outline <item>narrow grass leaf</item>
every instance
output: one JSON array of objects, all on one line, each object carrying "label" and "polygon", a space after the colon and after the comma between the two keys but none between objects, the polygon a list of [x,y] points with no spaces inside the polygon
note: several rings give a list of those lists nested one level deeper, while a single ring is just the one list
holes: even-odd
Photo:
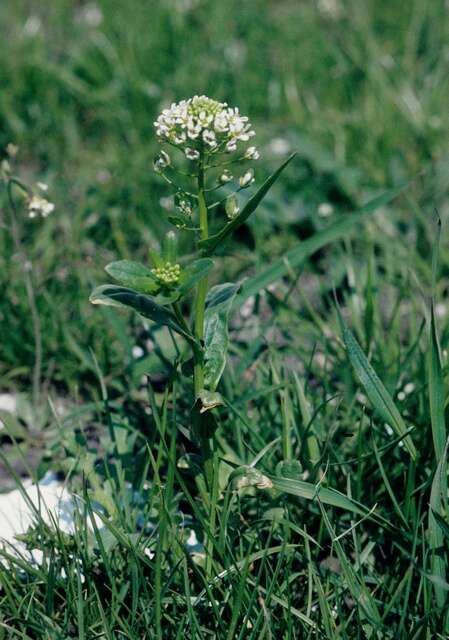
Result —
[{"label": "narrow grass leaf", "polygon": [[284,256],[276,261],[253,277],[246,280],[235,302],[239,306],[249,297],[256,294],[274,282],[288,274],[292,269],[300,266],[314,253],[326,245],[345,236],[365,217],[394,200],[406,187],[408,183],[387,191],[369,202],[356,212],[346,215],[340,220],[302,242],[300,245],[286,252]]},{"label": "narrow grass leaf", "polygon": [[442,585],[447,580],[447,556],[444,546],[444,537],[442,528],[440,522],[435,516],[437,513],[443,520],[443,511],[442,507],[443,503],[447,501],[447,482],[446,478],[447,470],[447,464],[446,460],[449,443],[448,439],[437,467],[432,483],[430,499],[429,518],[429,542],[431,553],[431,573],[438,579],[433,582],[435,597],[438,606],[442,611],[445,606],[447,597],[446,590]]},{"label": "narrow grass leaf", "polygon": [[301,480],[269,476],[274,488],[282,492],[302,498],[310,500],[314,500],[318,498],[322,503],[362,515],[366,515],[366,510],[363,506],[336,490],[317,485]]},{"label": "narrow grass leaf", "polygon": [[[445,408],[445,393],[442,367],[441,350],[437,330],[433,297],[432,297],[430,313],[429,330],[428,367],[428,385],[431,425],[432,427],[432,435],[437,463],[439,463],[442,457],[446,443]],[[436,283],[440,233],[442,224],[438,224],[438,230],[433,249],[432,264],[432,290],[435,291]]]},{"label": "narrow grass leaf", "polygon": [[[340,311],[337,306],[338,315],[340,323],[343,339],[349,359],[373,407],[385,422],[386,422],[395,430],[398,435],[402,436],[407,432],[407,428],[401,416],[390,395],[370,363],[366,357],[344,319]],[[404,444],[413,460],[416,458],[416,448],[409,433],[404,438]]]},{"label": "narrow grass leaf", "polygon": [[342,570],[343,575],[347,584],[349,590],[355,602],[371,624],[374,624],[377,629],[381,626],[381,617],[375,599],[366,586],[363,577],[358,577],[344,550],[337,537],[325,510],[320,503],[320,507],[325,524],[332,538],[332,543],[336,551]]}]

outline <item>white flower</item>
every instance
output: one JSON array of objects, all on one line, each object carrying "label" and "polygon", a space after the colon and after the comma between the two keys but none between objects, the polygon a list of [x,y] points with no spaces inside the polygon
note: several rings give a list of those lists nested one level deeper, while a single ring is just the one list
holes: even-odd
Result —
[{"label": "white flower", "polygon": [[256,134],[255,133],[255,132],[248,127],[246,127],[241,133],[237,133],[236,138],[238,140],[246,142],[247,141]]},{"label": "white flower", "polygon": [[275,138],[271,141],[270,148],[273,154],[279,155],[283,155],[289,152],[290,148],[290,145],[287,139],[281,138]]},{"label": "white flower", "polygon": [[162,197],[159,199],[159,203],[161,207],[167,210],[171,209],[173,206],[173,197],[169,196],[167,197]]},{"label": "white flower", "polygon": [[37,182],[36,185],[39,189],[43,191],[47,191],[48,189],[48,185],[45,183],[41,182]]},{"label": "white flower", "polygon": [[229,124],[227,116],[226,118],[226,114],[223,110],[215,116],[214,124],[214,128],[216,132],[220,133],[224,133],[228,131],[229,129]]},{"label": "white flower", "polygon": [[219,178],[219,181],[222,185],[223,184],[230,182],[233,178],[233,177],[229,170],[225,169],[222,173]]},{"label": "white flower", "polygon": [[251,169],[247,170],[244,175],[239,178],[239,184],[241,188],[245,188],[251,185],[254,181],[254,171]]},{"label": "white flower", "polygon": [[181,145],[186,141],[187,137],[185,132],[183,131],[174,136],[173,139],[174,144],[179,145]]},{"label": "white flower", "polygon": [[80,22],[85,22],[89,26],[93,28],[97,27],[102,23],[103,19],[103,14],[100,7],[94,2],[90,2],[83,7],[78,13],[77,18]]},{"label": "white flower", "polygon": [[144,354],[144,350],[138,345],[134,345],[132,348],[132,352],[133,358],[137,359],[142,357]]},{"label": "white flower", "polygon": [[10,142],[11,143],[8,143],[6,147],[6,151],[10,158],[14,158],[18,154],[19,148],[18,146]]},{"label": "white flower", "polygon": [[188,159],[192,160],[196,160],[198,159],[200,155],[198,151],[194,149],[187,147],[185,150],[185,155]]},{"label": "white flower", "polygon": [[228,152],[232,152],[236,150],[237,146],[237,140],[234,138],[232,138],[226,145],[226,151]]},{"label": "white flower", "polygon": [[34,218],[39,215],[44,218],[48,216],[55,209],[55,205],[46,199],[36,195],[33,195],[28,202],[28,209],[30,218]]},{"label": "white flower", "polygon": [[341,17],[343,10],[343,8],[338,0],[318,0],[317,3],[319,11],[324,15],[332,19],[337,19]]},{"label": "white flower", "polygon": [[244,155],[244,158],[248,160],[256,160],[260,158],[260,154],[255,146],[251,146],[249,147],[248,147]]},{"label": "white flower", "polygon": [[324,202],[320,204],[318,208],[318,212],[319,216],[324,217],[328,217],[332,214],[334,210],[331,204],[326,202]]},{"label": "white flower", "polygon": [[187,125],[188,134],[187,132],[187,134],[190,139],[197,139],[200,134],[202,129],[201,125],[197,122],[195,122],[193,118],[189,118]]},{"label": "white flower", "polygon": [[202,137],[204,142],[212,148],[217,146],[216,137],[215,133],[211,130],[205,129],[203,132]]},{"label": "white flower", "polygon": [[39,17],[35,16],[29,16],[24,25],[23,30],[26,35],[33,36],[37,34],[41,29],[42,23]]}]

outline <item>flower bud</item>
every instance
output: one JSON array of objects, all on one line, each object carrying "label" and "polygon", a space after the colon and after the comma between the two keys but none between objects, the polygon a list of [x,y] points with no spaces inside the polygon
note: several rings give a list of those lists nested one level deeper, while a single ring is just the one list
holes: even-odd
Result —
[{"label": "flower bud", "polygon": [[236,196],[233,194],[227,197],[226,201],[225,208],[228,219],[232,220],[234,218],[237,216],[240,210],[238,205]]},{"label": "flower bud", "polygon": [[181,268],[179,264],[173,263],[168,261],[161,266],[153,268],[152,271],[156,278],[160,281],[161,285],[166,286],[170,288],[178,283],[181,275]]},{"label": "flower bud", "polygon": [[244,175],[239,178],[239,184],[241,188],[245,188],[251,185],[254,181],[254,171],[251,169],[247,170]]}]

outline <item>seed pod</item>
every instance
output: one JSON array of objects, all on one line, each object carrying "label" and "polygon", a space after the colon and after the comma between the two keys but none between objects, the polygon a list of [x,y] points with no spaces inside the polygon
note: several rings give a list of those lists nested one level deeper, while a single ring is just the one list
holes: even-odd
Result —
[{"label": "seed pod", "polygon": [[227,216],[230,220],[231,220],[237,216],[240,210],[238,205],[236,196],[232,193],[226,200],[225,208]]},{"label": "seed pod", "polygon": [[254,173],[253,169],[248,169],[250,170],[246,171],[244,175],[239,178],[239,184],[241,188],[245,188],[251,185],[254,181]]}]

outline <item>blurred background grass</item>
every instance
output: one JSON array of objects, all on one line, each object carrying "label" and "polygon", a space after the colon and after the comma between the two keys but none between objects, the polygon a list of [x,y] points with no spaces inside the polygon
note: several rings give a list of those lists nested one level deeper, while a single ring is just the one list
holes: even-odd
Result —
[{"label": "blurred background grass", "polygon": [[[84,393],[96,376],[88,346],[93,349],[110,381],[123,371],[123,363],[132,361],[129,319],[118,320],[105,312],[108,325],[86,301],[92,285],[103,281],[102,267],[110,260],[132,256],[144,259],[147,246],[165,229],[164,208],[171,207],[166,187],[152,171],[152,160],[157,148],[152,123],[162,106],[200,92],[237,106],[253,120],[262,157],[256,173],[261,179],[290,151],[297,150],[300,157],[245,231],[236,239],[237,260],[224,260],[221,269],[240,273],[271,259],[327,223],[326,215],[341,215],[387,187],[418,176],[392,225],[386,217],[373,225],[371,236],[378,233],[386,256],[390,251],[423,272],[433,236],[435,206],[443,218],[447,215],[449,103],[449,7],[443,0],[402,2],[382,0],[254,0],[218,2],[214,0],[105,0],[96,2],[3,0],[0,7],[0,149],[12,142],[20,147],[18,162],[24,180],[47,182],[57,211],[43,224],[23,218],[23,237],[33,274],[41,319],[46,385],[62,394]],[[11,242],[3,200],[0,234],[0,387],[27,389],[34,360],[34,341],[20,265]],[[325,285],[336,259],[325,267],[309,264]]]}]

